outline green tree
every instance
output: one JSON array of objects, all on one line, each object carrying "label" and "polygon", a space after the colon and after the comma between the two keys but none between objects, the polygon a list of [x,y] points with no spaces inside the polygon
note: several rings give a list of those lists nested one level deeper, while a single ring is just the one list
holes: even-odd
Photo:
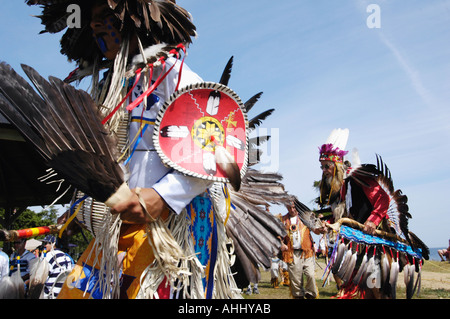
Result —
[{"label": "green tree", "polygon": [[12,225],[11,229],[21,229],[45,226],[56,224],[57,216],[57,209],[51,206],[48,210],[44,210],[38,213],[31,210],[27,209],[16,219]]}]

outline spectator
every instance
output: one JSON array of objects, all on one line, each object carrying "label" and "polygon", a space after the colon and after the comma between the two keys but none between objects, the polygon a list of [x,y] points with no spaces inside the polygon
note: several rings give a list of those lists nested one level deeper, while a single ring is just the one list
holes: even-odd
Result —
[{"label": "spectator", "polygon": [[[281,249],[283,257],[283,261],[287,263],[288,267],[291,295],[296,299],[314,299],[318,297],[318,292],[315,281],[315,254],[313,242],[310,231],[302,222],[298,216],[298,212],[293,201],[290,205],[286,205],[288,212],[282,219],[287,231],[287,236],[282,239]],[[319,230],[313,230],[315,234],[320,234]],[[306,278],[306,282],[304,286],[303,274]]]},{"label": "spectator", "polygon": [[44,238],[43,243],[45,247],[44,254],[44,258],[48,261],[49,265],[49,271],[48,278],[45,284],[44,289],[44,299],[55,299],[58,295],[63,285],[64,280],[69,272],[73,267],[72,261],[67,255],[67,254],[60,250],[55,248],[56,239],[53,235],[49,235]]},{"label": "spectator", "polygon": [[27,287],[30,275],[30,267],[29,262],[37,257],[29,251],[25,249],[26,239],[20,239],[14,243],[14,251],[10,259],[11,268],[10,269],[10,276],[18,270],[18,266],[20,265],[20,274]]},{"label": "spectator", "polygon": [[273,288],[279,288],[279,278],[281,271],[281,260],[277,257],[277,253],[274,253],[274,254],[271,260],[271,267],[270,271],[271,277],[271,284]]},{"label": "spectator", "polygon": [[438,253],[441,259],[441,261],[450,261],[450,238],[449,240],[449,247],[446,249],[444,249],[438,250]]}]

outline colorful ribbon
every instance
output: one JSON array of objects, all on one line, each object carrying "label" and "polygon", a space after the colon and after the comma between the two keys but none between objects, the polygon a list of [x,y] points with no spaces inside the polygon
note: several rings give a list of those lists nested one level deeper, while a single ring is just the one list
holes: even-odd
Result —
[{"label": "colorful ribbon", "polygon": [[119,104],[102,120],[102,124],[105,125],[108,120],[113,116],[122,105],[129,97],[138,83],[140,79],[141,75],[141,69],[139,69],[136,71],[136,75],[135,80],[133,86],[129,91],[127,94]]},{"label": "colorful ribbon", "polygon": [[[68,226],[73,220],[77,215],[81,208],[84,202],[84,200],[88,197],[86,194],[85,196],[78,200],[71,206],[70,211],[71,213],[69,218],[60,230],[58,236],[60,238],[61,238],[63,233]],[[73,208],[77,206],[78,204],[78,207],[74,214],[73,209]]]}]

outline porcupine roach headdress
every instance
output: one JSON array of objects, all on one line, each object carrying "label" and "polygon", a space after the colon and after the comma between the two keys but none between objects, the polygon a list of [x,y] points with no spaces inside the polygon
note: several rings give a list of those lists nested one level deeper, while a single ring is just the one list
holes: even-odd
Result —
[{"label": "porcupine roach headdress", "polygon": [[[196,36],[195,26],[192,22],[190,14],[173,0],[58,0],[27,0],[27,5],[41,5],[43,9],[40,18],[45,27],[42,32],[57,33],[67,29],[61,39],[61,53],[67,56],[69,60],[75,61],[78,66],[64,81],[69,82],[74,82],[92,74],[91,95],[99,106],[103,117],[111,114],[127,93],[122,90],[124,78],[128,80],[136,75],[136,70],[142,71],[145,82],[144,89],[148,89],[150,80],[146,78],[150,64],[154,67],[158,67],[158,59],[170,56],[179,56],[180,51],[192,42],[192,37]],[[91,16],[91,10],[93,4],[108,4],[117,19],[114,23],[115,29],[120,30],[122,45],[114,61],[106,60],[97,44],[90,24]],[[81,27],[68,27],[67,20],[71,14],[67,7],[74,4],[79,6],[81,15]],[[140,64],[132,63],[128,60],[130,40],[134,37],[138,42],[138,48],[143,58]],[[107,124],[113,132],[117,132],[120,122],[124,117],[122,109],[108,119]],[[103,81],[109,85],[101,85],[99,73],[103,69],[109,69],[107,76]],[[151,54],[143,51],[152,46]]]},{"label": "porcupine roach headdress", "polygon": [[[106,0],[102,1],[96,0],[26,0],[27,5],[41,5],[43,9],[40,18],[45,28],[42,32],[57,33],[67,29],[61,40],[61,53],[81,66],[92,64],[101,58],[101,52],[92,34],[92,30],[90,26],[90,12],[93,5],[100,2],[106,2],[114,12],[120,24],[119,31],[136,33],[143,43],[144,47],[164,43],[172,45],[182,43],[186,45],[192,42],[192,37],[196,35],[196,29],[187,11],[176,4],[176,0]],[[67,20],[72,13],[66,9],[72,4],[79,5],[81,14],[81,27],[68,28]]]}]

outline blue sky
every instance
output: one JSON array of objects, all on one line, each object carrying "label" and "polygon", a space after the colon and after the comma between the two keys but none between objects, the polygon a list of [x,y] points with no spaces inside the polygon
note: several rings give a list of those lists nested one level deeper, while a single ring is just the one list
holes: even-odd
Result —
[{"label": "blue sky", "polygon": [[[273,137],[260,168],[282,172],[288,190],[311,208],[315,208],[311,201],[318,195],[312,186],[313,181],[319,179],[318,147],[325,141],[332,129],[339,127],[351,129],[347,149],[358,148],[362,163],[375,163],[375,154],[380,154],[392,172],[395,188],[399,188],[408,196],[411,215],[410,229],[431,247],[446,246],[450,237],[450,210],[446,202],[450,180],[450,142],[450,40],[450,1],[442,0],[341,1],[303,0],[270,1],[266,0],[225,1],[210,0],[178,0],[193,16],[199,36],[190,47],[186,63],[207,81],[218,81],[223,68],[230,57],[234,56],[234,68],[229,86],[237,92],[244,101],[260,91],[265,92],[249,116],[270,108],[277,110],[261,129],[261,133],[268,132]],[[75,67],[59,54],[59,35],[37,35],[41,29],[40,20],[30,16],[39,14],[39,8],[28,8],[23,1],[4,1],[0,15],[0,39],[2,44],[0,59],[9,63],[19,72],[20,63],[29,64],[45,76],[52,75],[63,78]],[[381,28],[369,28],[366,22],[371,13],[366,10],[371,3],[380,7]],[[284,208],[274,207],[272,211],[284,213]]]}]

